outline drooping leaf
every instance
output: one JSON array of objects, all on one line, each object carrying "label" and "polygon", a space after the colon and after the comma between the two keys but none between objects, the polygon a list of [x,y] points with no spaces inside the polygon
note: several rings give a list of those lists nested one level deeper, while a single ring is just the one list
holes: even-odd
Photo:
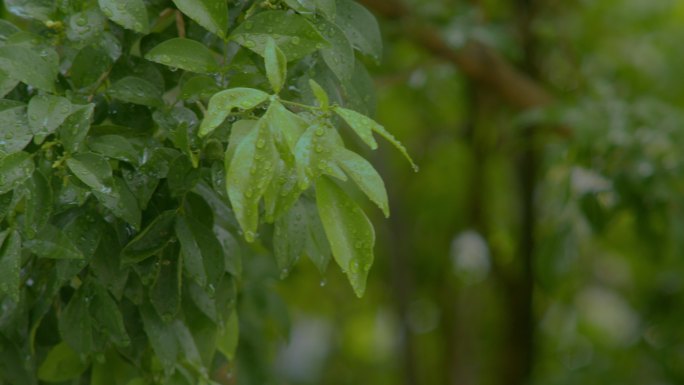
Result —
[{"label": "drooping leaf", "polygon": [[4,157],[0,157],[0,194],[3,194],[16,188],[29,178],[30,178],[35,168],[34,162],[30,154],[22,151]]},{"label": "drooping leaf", "polygon": [[324,177],[317,180],[315,188],[318,211],[331,247],[333,257],[342,270],[347,276],[357,296],[361,297],[365,293],[367,275],[373,262],[373,249],[375,242],[375,234],[372,224],[360,207],[340,188],[333,182]]},{"label": "drooping leaf", "polygon": [[90,313],[97,327],[105,333],[111,342],[119,346],[126,346],[131,342],[125,327],[123,317],[116,301],[110,295],[106,289],[98,283],[93,283],[93,296],[89,307]]},{"label": "drooping leaf", "polygon": [[73,379],[78,377],[88,368],[88,363],[81,360],[78,354],[64,342],[62,342],[52,348],[38,370],[38,378],[43,381],[50,382],[61,382]]},{"label": "drooping leaf", "polygon": [[7,296],[17,303],[19,300],[19,293],[21,281],[21,235],[15,230],[8,229],[0,233],[0,297]]},{"label": "drooping leaf", "polygon": [[376,19],[368,10],[353,0],[336,0],[336,15],[334,21],[347,36],[347,37],[354,47],[363,53],[370,56],[378,63],[382,55],[382,40],[379,27]]},{"label": "drooping leaf", "polygon": [[104,14],[111,20],[125,28],[132,30],[139,33],[148,33],[149,29],[149,25],[147,11],[145,4],[142,0],[98,0],[100,8]]},{"label": "drooping leaf", "polygon": [[219,92],[213,96],[210,100],[206,116],[201,124],[198,135],[202,137],[207,135],[214,131],[228,116],[234,108],[247,109],[251,109],[264,102],[269,98],[268,94],[260,90],[248,88],[234,88]]},{"label": "drooping leaf", "polygon": [[369,198],[373,202],[382,210],[387,218],[389,215],[389,207],[386,189],[382,178],[369,162],[361,156],[344,148],[339,147],[335,152],[334,156],[338,163],[345,172]]},{"label": "drooping leaf", "polygon": [[324,47],[329,44],[312,25],[303,17],[297,14],[284,11],[265,11],[257,14],[249,18],[233,31],[230,38],[247,48],[264,57],[267,43],[269,38],[274,38],[278,46],[286,56],[288,62],[299,59],[316,50]]},{"label": "drooping leaf", "polygon": [[226,30],[228,26],[228,13],[227,2],[220,0],[173,0],[174,4],[177,6],[179,10],[192,19],[204,28],[222,38],[226,37]]},{"label": "drooping leaf", "polygon": [[42,90],[50,92],[54,92],[55,88],[54,84],[58,71],[57,66],[44,58],[37,52],[28,47],[21,45],[7,45],[0,48],[0,67],[12,78]]},{"label": "drooping leaf", "polygon": [[287,61],[284,53],[280,49],[273,38],[269,37],[267,40],[264,53],[266,73],[272,88],[276,94],[280,92],[285,82],[287,74]]},{"label": "drooping leaf", "polygon": [[258,204],[273,177],[276,164],[279,159],[271,133],[264,118],[262,118],[238,146],[228,168],[226,177],[227,191],[234,211],[247,241],[252,242],[255,238],[258,225],[259,211]]},{"label": "drooping leaf", "polygon": [[401,153],[410,163],[415,171],[417,171],[418,167],[413,161],[406,149],[398,140],[381,125],[370,118],[355,111],[335,106],[334,111],[347,122],[347,123],[357,134],[361,139],[373,149],[377,149],[377,143],[373,137],[372,133],[375,132],[382,136],[397,148]]},{"label": "drooping leaf", "polygon": [[142,261],[159,252],[166,246],[173,236],[173,228],[176,215],[175,211],[165,211],[152,221],[145,229],[126,245],[122,252],[122,264],[126,265],[136,263]]},{"label": "drooping leaf", "polygon": [[167,40],[156,46],[149,52],[145,56],[146,59],[174,68],[179,68],[188,71],[206,74],[217,72],[218,68],[214,53],[202,43],[189,39],[176,38]]}]

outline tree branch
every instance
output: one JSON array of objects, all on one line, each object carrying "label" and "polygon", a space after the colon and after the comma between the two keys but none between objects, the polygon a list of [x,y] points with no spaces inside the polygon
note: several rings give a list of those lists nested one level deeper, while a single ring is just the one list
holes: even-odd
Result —
[{"label": "tree branch", "polygon": [[477,83],[492,89],[511,105],[518,108],[527,109],[544,106],[552,103],[553,97],[544,87],[509,63],[490,47],[475,41],[470,41],[461,49],[454,49],[442,38],[437,29],[420,20],[399,0],[359,0],[374,12],[384,18],[394,20],[401,20],[405,26],[405,35],[428,51],[441,58],[454,64],[467,76]]}]

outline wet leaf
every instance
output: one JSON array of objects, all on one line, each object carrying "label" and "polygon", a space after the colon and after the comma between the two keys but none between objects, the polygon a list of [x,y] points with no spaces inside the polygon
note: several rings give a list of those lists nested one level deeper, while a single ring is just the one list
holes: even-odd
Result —
[{"label": "wet leaf", "polygon": [[369,198],[373,202],[381,209],[387,218],[389,215],[389,207],[386,189],[383,181],[381,177],[371,164],[361,156],[344,148],[338,148],[333,155],[339,165],[345,172]]},{"label": "wet leaf", "polygon": [[0,67],[7,73],[9,77],[45,91],[54,92],[55,88],[54,82],[58,73],[58,69],[56,65],[45,59],[37,52],[28,47],[20,45],[7,45],[0,48]]},{"label": "wet leaf", "polygon": [[272,89],[276,94],[280,92],[285,82],[287,74],[287,63],[286,58],[283,52],[277,45],[274,39],[269,37],[267,40],[264,53],[266,73]]},{"label": "wet leaf", "polygon": [[260,90],[248,88],[234,88],[219,92],[213,96],[210,100],[206,116],[201,124],[199,132],[200,137],[206,136],[215,130],[230,114],[234,108],[239,108],[245,110],[251,109],[264,102],[269,98],[268,94]]},{"label": "wet leaf", "polygon": [[25,152],[18,152],[7,156],[0,158],[0,194],[3,194],[16,188],[29,178],[30,178],[35,168],[34,162],[31,156]]},{"label": "wet leaf", "polygon": [[332,181],[324,177],[318,180],[315,187],[318,211],[331,247],[332,253],[336,262],[347,276],[357,296],[361,297],[365,293],[367,275],[373,262],[373,249],[375,242],[375,234],[372,224],[360,207],[340,188]]},{"label": "wet leaf", "polygon": [[266,120],[262,118],[237,147],[226,176],[227,191],[234,211],[247,241],[251,242],[255,240],[258,225],[259,211],[258,204],[273,177],[276,164],[279,159],[271,133],[268,128]]},{"label": "wet leaf", "polygon": [[265,50],[269,38],[273,38],[286,57],[288,62],[299,59],[319,49],[326,47],[328,43],[312,25],[303,17],[297,14],[283,11],[265,11],[257,14],[249,18],[237,27],[229,37],[245,47],[265,57]]},{"label": "wet leaf", "polygon": [[112,192],[112,169],[107,160],[103,157],[94,153],[80,153],[75,155],[71,158],[67,159],[66,163],[70,171],[80,180],[85,184],[93,189],[93,190],[108,194]]},{"label": "wet leaf", "polygon": [[411,164],[414,170],[417,171],[418,167],[413,161],[404,146],[390,133],[381,125],[370,118],[355,111],[335,106],[334,111],[347,122],[347,123],[357,134],[361,139],[373,149],[377,149],[377,143],[373,137],[373,132],[377,133],[383,137],[396,147],[401,153]]},{"label": "wet leaf", "polygon": [[29,240],[25,242],[26,247],[41,258],[56,259],[83,259],[84,255],[65,233],[59,228],[53,225],[49,224],[41,229],[36,238]]},{"label": "wet leaf", "polygon": [[178,9],[206,29],[222,38],[226,36],[226,31],[228,24],[228,12],[227,3],[222,0],[172,0]]},{"label": "wet leaf", "polygon": [[21,279],[21,235],[15,230],[8,229],[0,233],[0,297],[7,296],[17,303],[19,298]]},{"label": "wet leaf", "polygon": [[148,33],[149,29],[147,10],[143,0],[98,0],[98,3],[104,15],[111,20],[125,28],[132,30],[139,33]]},{"label": "wet leaf", "polygon": [[198,73],[213,73],[218,71],[218,66],[215,55],[211,50],[201,43],[193,40],[180,38],[176,38],[167,40],[156,46],[144,56],[148,60],[153,61],[170,67]]},{"label": "wet leaf", "polygon": [[126,265],[136,263],[142,261],[159,252],[166,246],[173,236],[173,228],[176,216],[175,211],[165,211],[152,221],[145,229],[126,245],[122,252],[122,264]]}]

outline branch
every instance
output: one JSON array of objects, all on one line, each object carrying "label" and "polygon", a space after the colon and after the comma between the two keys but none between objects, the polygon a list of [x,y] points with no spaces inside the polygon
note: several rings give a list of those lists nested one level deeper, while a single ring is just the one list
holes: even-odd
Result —
[{"label": "branch", "polygon": [[426,50],[458,67],[463,73],[477,83],[485,86],[495,91],[512,106],[523,109],[529,109],[550,104],[553,100],[553,96],[532,78],[515,68],[490,47],[475,41],[470,41],[462,48],[457,50],[452,48],[441,36],[438,30],[417,19],[411,11],[399,0],[359,0],[367,7],[384,18],[392,20],[400,20],[405,27],[404,34]]}]

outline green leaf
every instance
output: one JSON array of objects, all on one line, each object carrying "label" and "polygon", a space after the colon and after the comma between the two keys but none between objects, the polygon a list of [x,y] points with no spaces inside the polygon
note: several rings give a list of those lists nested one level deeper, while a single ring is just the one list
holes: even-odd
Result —
[{"label": "green leaf", "polygon": [[63,342],[52,348],[38,370],[38,378],[43,381],[52,382],[61,382],[77,378],[87,369],[88,363],[81,360],[78,354],[65,343]]},{"label": "green leaf", "polygon": [[177,6],[179,10],[199,24],[199,25],[222,38],[226,37],[226,31],[228,24],[228,11],[227,2],[223,0],[173,0],[174,4]]},{"label": "green leaf", "polygon": [[258,225],[259,211],[258,204],[274,175],[275,166],[279,159],[271,133],[264,118],[261,118],[252,130],[237,147],[226,176],[227,192],[239,223],[244,233],[245,239],[249,242],[254,241]]},{"label": "green leaf", "polygon": [[123,317],[117,303],[105,288],[98,283],[93,283],[93,296],[89,306],[90,313],[98,328],[105,333],[111,342],[118,346],[126,346],[130,344],[130,339],[125,328]]},{"label": "green leaf", "polygon": [[363,53],[370,56],[378,63],[382,55],[382,40],[379,27],[376,19],[368,10],[354,1],[350,0],[336,0],[336,16],[334,21],[345,34],[354,47]]},{"label": "green leaf", "polygon": [[77,152],[83,147],[85,139],[90,128],[90,122],[93,115],[95,104],[87,104],[89,105],[77,106],[73,106],[74,111],[64,122],[58,130],[60,138],[66,150],[73,152]]},{"label": "green leaf", "polygon": [[245,47],[265,57],[265,50],[269,38],[274,38],[278,46],[286,56],[288,62],[296,60],[328,45],[326,41],[314,27],[303,17],[297,14],[284,11],[265,11],[252,16],[236,28],[229,37]]},{"label": "green leaf", "polygon": [[20,288],[21,282],[21,236],[17,231],[8,229],[0,234],[0,298],[6,295],[15,302],[19,301]]},{"label": "green leaf", "polygon": [[[293,153],[301,136],[306,130],[309,125],[304,119],[288,110],[279,101],[275,101],[270,104],[268,111],[269,118],[267,122],[277,139],[283,138],[291,153]],[[285,155],[282,151],[281,154]]]},{"label": "green leaf", "polygon": [[112,169],[108,161],[103,157],[94,153],[80,153],[74,155],[66,161],[67,166],[74,175],[85,184],[96,191],[109,194],[112,190]]},{"label": "green leaf", "polygon": [[273,38],[269,37],[267,41],[264,54],[266,73],[269,81],[273,90],[276,94],[280,92],[285,82],[287,74],[287,61],[284,54],[277,45]]},{"label": "green leaf", "polygon": [[156,46],[149,52],[145,56],[146,59],[152,61],[174,68],[179,68],[188,71],[206,74],[217,72],[219,68],[215,56],[217,55],[200,42],[193,40],[181,38],[175,38],[167,40]]},{"label": "green leaf", "polygon": [[39,89],[53,93],[55,89],[54,84],[58,71],[57,66],[44,58],[37,52],[28,47],[21,45],[9,45],[0,47],[0,67],[12,78]]},{"label": "green leaf", "polygon": [[375,234],[372,224],[360,207],[341,189],[333,182],[324,177],[318,180],[315,187],[318,211],[326,234],[331,246],[333,257],[342,270],[347,276],[357,296],[361,297],[365,291],[367,275],[373,262],[373,251],[375,240]]},{"label": "green leaf", "polygon": [[144,79],[132,76],[128,76],[113,84],[111,88],[109,88],[107,92],[114,98],[125,102],[153,107],[159,107],[163,106],[162,92],[153,84]]},{"label": "green leaf", "polygon": [[93,192],[100,202],[116,216],[124,220],[135,229],[140,229],[141,216],[141,212],[139,204],[136,198],[123,180],[118,177],[114,177],[112,185],[110,190],[99,191],[95,190]]},{"label": "green leaf", "polygon": [[35,165],[31,155],[22,151],[0,158],[0,194],[3,194],[16,188],[29,178],[30,178],[35,169]]},{"label": "green leaf", "polygon": [[162,253],[159,263],[158,273],[149,293],[151,303],[159,315],[165,322],[169,322],[174,319],[180,308],[181,300],[181,285],[182,279],[181,256],[180,258],[177,247],[166,247]]},{"label": "green leaf", "polygon": [[339,107],[333,107],[334,111],[347,122],[347,123],[354,131],[371,149],[375,150],[378,146],[373,134],[373,130],[374,126],[379,125],[375,121],[355,111]]},{"label": "green leaf", "polygon": [[203,75],[198,75],[190,78],[181,84],[181,98],[185,100],[196,101],[209,99],[212,95],[220,91],[220,89],[217,85],[215,79],[209,76]]},{"label": "green leaf", "polygon": [[28,120],[29,126],[34,135],[39,136],[43,138],[55,132],[58,128],[72,112],[72,106],[68,99],[62,97],[50,95],[37,95],[30,99],[28,106]]},{"label": "green leaf", "polygon": [[317,123],[309,127],[299,140],[295,151],[296,165],[299,175],[300,181],[309,178],[315,179],[324,174],[331,176],[344,181],[347,177],[337,164],[332,157],[334,150],[339,147],[343,146],[342,140],[333,128],[321,123]]},{"label": "green leaf", "polygon": [[30,142],[33,136],[29,128],[26,111],[26,107],[23,104],[4,100],[0,100],[0,158],[4,155],[12,154],[25,148]]},{"label": "green leaf", "polygon": [[415,171],[418,171],[418,167],[413,161],[406,149],[398,140],[381,125],[370,118],[355,111],[339,107],[334,107],[335,112],[346,121],[349,126],[354,130],[361,139],[373,149],[377,149],[377,143],[373,137],[373,132],[377,133],[383,137],[396,147],[409,162]]},{"label": "green leaf", "polygon": [[343,31],[336,25],[319,17],[314,23],[315,27],[330,43],[329,47],[321,49],[321,54],[325,62],[328,66],[341,82],[345,83],[352,79],[355,65],[355,60],[354,49]]},{"label": "green leaf", "polygon": [[214,131],[228,116],[234,108],[239,108],[244,110],[251,109],[266,101],[270,96],[266,93],[257,89],[245,88],[234,88],[219,92],[213,96],[210,100],[207,112],[205,117],[201,124],[198,135],[202,138]]},{"label": "green leaf", "polygon": [[0,69],[0,97],[4,97],[16,87],[19,81],[10,77],[8,73],[2,69]]},{"label": "green leaf", "polygon": [[175,229],[176,235],[180,242],[183,255],[183,261],[184,267],[190,277],[203,287],[214,287],[225,270],[224,256],[221,245],[212,231],[212,230],[197,220],[191,217],[180,216],[176,221]]},{"label": "green leaf", "polygon": [[318,13],[322,12],[326,16],[329,18],[334,18],[335,14],[335,0],[283,0],[287,5],[293,9],[301,13],[313,12]]},{"label": "green leaf", "polygon": [[327,110],[329,106],[329,98],[327,94],[323,88],[313,79],[309,79],[309,84],[311,88],[313,93],[319,104],[319,106],[325,110]]},{"label": "green leaf", "polygon": [[50,0],[5,0],[4,3],[8,10],[16,15],[25,18],[29,18],[44,21],[49,20],[55,6],[54,2]]},{"label": "green leaf", "polygon": [[176,216],[176,211],[170,210],[162,213],[151,222],[145,229],[126,245],[122,252],[122,264],[126,265],[136,263],[142,261],[159,252],[169,243],[173,236],[173,228]]},{"label": "green leaf", "polygon": [[239,340],[239,319],[236,311],[234,309],[231,313],[223,328],[219,332],[217,339],[217,349],[230,361],[232,361],[235,355]]},{"label": "green leaf", "polygon": [[35,239],[27,240],[25,243],[27,248],[37,255],[42,258],[57,259],[83,259],[84,255],[65,233],[61,229],[50,224],[46,224],[41,230]]},{"label": "green leaf", "polygon": [[179,351],[178,341],[175,334],[175,330],[172,323],[164,323],[152,306],[148,304],[143,304],[139,309],[143,322],[145,334],[147,335],[151,346],[157,357],[167,371],[170,372],[176,362]]},{"label": "green leaf", "polygon": [[340,166],[369,198],[373,202],[381,209],[386,217],[389,217],[389,207],[386,189],[382,178],[369,162],[361,156],[344,148],[339,148],[334,154],[334,156]]},{"label": "green leaf", "polygon": [[147,11],[145,4],[142,0],[98,0],[100,8],[105,15],[111,20],[125,28],[132,30],[139,33],[145,34],[149,32],[149,25]]},{"label": "green leaf", "polygon": [[301,198],[290,209],[286,214],[276,221],[274,233],[273,246],[277,264],[281,272],[281,278],[285,277],[300,257],[304,255],[308,256],[321,272],[325,272],[330,256],[330,247],[314,203],[306,198]]},{"label": "green leaf", "polygon": [[124,161],[134,165],[138,165],[139,152],[135,149],[129,140],[122,136],[118,135],[102,135],[102,136],[88,137],[88,147],[94,152],[112,159],[116,159]]},{"label": "green leaf", "polygon": [[77,352],[81,354],[89,354],[93,349],[92,319],[89,309],[89,304],[92,299],[92,293],[88,291],[86,287],[82,285],[73,295],[69,302],[59,314],[59,331],[64,341]]},{"label": "green leaf", "polygon": [[48,222],[52,213],[53,205],[53,198],[52,189],[47,179],[40,171],[36,170],[31,177],[24,182],[24,188],[26,192],[24,219],[24,233],[33,238],[39,230]]}]

